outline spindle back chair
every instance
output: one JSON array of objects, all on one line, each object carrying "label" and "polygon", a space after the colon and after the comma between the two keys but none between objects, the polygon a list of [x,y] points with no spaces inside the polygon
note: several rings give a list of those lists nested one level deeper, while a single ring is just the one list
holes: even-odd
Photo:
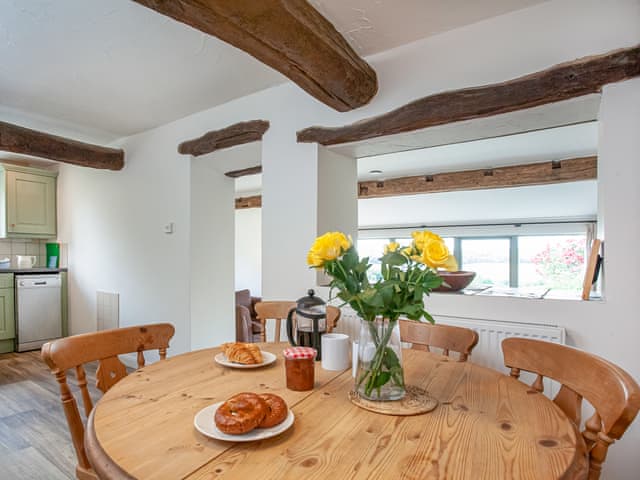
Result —
[{"label": "spindle back chair", "polygon": [[166,359],[166,351],[175,331],[173,325],[165,323],[122,328],[72,336],[55,340],[42,346],[41,356],[51,370],[59,384],[61,399],[78,461],[76,476],[79,480],[98,479],[88,460],[84,446],[84,435],[85,427],[79,412],[78,405],[67,383],[67,371],[74,368],[86,418],[94,406],[87,387],[86,374],[83,365],[95,361],[99,362],[96,374],[97,388],[104,394],[116,383],[127,375],[126,367],[117,356],[129,353],[137,353],[137,364],[139,369],[145,365],[144,351],[157,349],[161,360]]},{"label": "spindle back chair", "polygon": [[597,356],[568,346],[537,340],[521,338],[506,338],[502,343],[505,365],[510,368],[512,377],[519,378],[521,370],[538,374],[531,387],[536,391],[543,392],[543,378],[547,377],[561,383],[561,388],[553,400],[575,424],[577,429],[581,429],[582,401],[584,397],[596,411],[585,423],[582,435],[586,444],[589,462],[589,480],[598,480],[609,447],[615,440],[620,438],[634,419],[640,408],[640,387],[629,374],[617,366]]},{"label": "spindle back chair", "polygon": [[399,320],[401,341],[414,344],[412,348],[429,351],[431,347],[440,348],[444,356],[450,356],[452,352],[457,352],[459,355],[457,360],[463,362],[467,360],[471,352],[478,342],[478,334],[473,330],[466,328],[447,325],[426,323],[408,320]]}]

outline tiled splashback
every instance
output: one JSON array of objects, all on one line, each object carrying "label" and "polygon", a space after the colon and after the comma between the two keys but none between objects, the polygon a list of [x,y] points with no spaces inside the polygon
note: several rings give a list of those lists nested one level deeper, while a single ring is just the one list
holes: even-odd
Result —
[{"label": "tiled splashback", "polygon": [[33,239],[0,239],[0,261],[6,258],[10,258],[12,268],[17,267],[17,255],[32,255],[37,257],[37,261],[36,266],[40,267],[44,267],[46,262],[46,246],[47,240]]}]

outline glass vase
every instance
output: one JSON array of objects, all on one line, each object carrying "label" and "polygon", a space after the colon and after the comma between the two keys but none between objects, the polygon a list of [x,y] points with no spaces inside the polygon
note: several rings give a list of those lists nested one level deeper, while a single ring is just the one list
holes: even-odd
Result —
[{"label": "glass vase", "polygon": [[358,363],[355,384],[355,389],[360,396],[369,400],[388,401],[397,400],[405,397],[405,387],[404,383],[399,325],[397,320],[393,321],[379,317],[372,321],[361,320],[360,333],[358,347]]}]

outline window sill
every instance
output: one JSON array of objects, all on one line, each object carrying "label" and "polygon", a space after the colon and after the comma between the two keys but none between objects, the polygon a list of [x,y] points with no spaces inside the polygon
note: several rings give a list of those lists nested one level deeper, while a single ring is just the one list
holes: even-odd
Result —
[{"label": "window sill", "polygon": [[[515,298],[539,300],[563,300],[582,301],[580,292],[542,288],[516,288],[494,287],[487,287],[479,289],[464,289],[459,291],[447,292],[433,292],[432,295],[440,295],[447,296],[456,295],[482,297],[496,297]],[[598,301],[602,300],[599,293],[592,293],[591,301]]]}]

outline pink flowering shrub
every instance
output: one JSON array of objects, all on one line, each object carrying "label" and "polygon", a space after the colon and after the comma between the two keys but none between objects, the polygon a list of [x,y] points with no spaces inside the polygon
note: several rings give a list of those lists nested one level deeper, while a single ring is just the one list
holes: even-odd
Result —
[{"label": "pink flowering shrub", "polygon": [[584,268],[584,242],[574,239],[568,239],[564,241],[553,243],[548,243],[544,249],[533,257],[532,261],[536,266],[537,273],[545,279],[545,284],[551,288],[566,289],[580,289],[582,285],[582,279]]}]

